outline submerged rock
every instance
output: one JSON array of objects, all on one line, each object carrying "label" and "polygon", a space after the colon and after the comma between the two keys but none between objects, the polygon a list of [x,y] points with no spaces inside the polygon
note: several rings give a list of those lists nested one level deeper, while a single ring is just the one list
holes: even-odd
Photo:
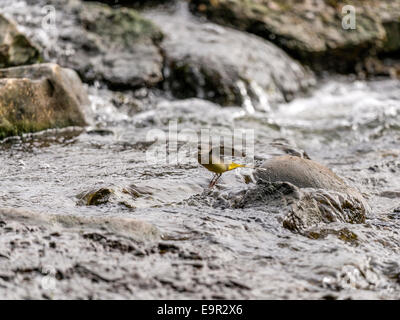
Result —
[{"label": "submerged rock", "polygon": [[356,190],[346,185],[344,181],[329,169],[315,161],[295,156],[287,155],[273,158],[263,163],[263,164],[260,168],[256,169],[255,175],[258,180],[262,180],[270,182],[288,182],[299,188],[310,188],[331,190],[340,192],[353,193],[354,195],[361,196]]},{"label": "submerged rock", "polygon": [[323,223],[341,222],[350,223],[363,223],[368,209],[364,199],[356,196],[354,194],[323,189],[305,188],[300,188],[288,182],[269,182],[262,180],[257,182],[257,186],[247,190],[244,195],[240,195],[240,199],[233,202],[235,208],[261,208],[268,211],[283,214],[283,226],[288,229],[297,232],[302,232]]},{"label": "submerged rock", "polygon": [[[321,1],[269,0],[252,0],[248,1],[230,0],[191,0],[191,9],[206,16],[214,21],[232,26],[239,29],[254,33],[272,41],[296,57],[312,65],[317,69],[333,68],[334,70],[344,72],[353,71],[356,64],[366,57],[381,52],[390,52],[394,53],[400,49],[399,37],[400,33],[400,2],[395,0],[383,1],[368,0],[347,2],[342,0],[336,1],[325,0]],[[342,27],[343,17],[347,23],[349,19],[345,17],[350,11],[342,11],[344,6],[349,4],[355,7],[355,29],[346,29]]]},{"label": "submerged rock", "polygon": [[18,31],[16,25],[10,21],[0,14],[0,68],[36,63],[40,61],[40,54],[38,50],[31,42],[27,37]]},{"label": "submerged rock", "polygon": [[160,238],[160,231],[153,225],[144,221],[130,218],[112,217],[83,216],[71,215],[65,215],[44,213],[12,208],[0,208],[0,218],[3,220],[12,220],[49,227],[61,229],[65,229],[66,228],[78,231],[85,232],[91,229],[106,231],[131,237],[138,241],[159,240]]},{"label": "submerged rock", "polygon": [[188,12],[185,4],[180,3],[176,8],[170,8],[171,12],[159,10],[151,10],[145,15],[159,26],[165,35],[161,45],[165,58],[165,85],[177,98],[185,98],[196,97],[210,100],[222,105],[243,105],[250,109],[254,107],[262,109],[269,109],[269,103],[291,100],[294,95],[306,89],[313,81],[313,77],[298,63],[273,44],[255,36],[213,24],[198,21]]},{"label": "submerged rock", "polygon": [[362,195],[356,190],[348,185],[339,177],[330,170],[317,162],[311,160],[293,156],[281,156],[266,161],[254,174],[257,180],[257,187],[247,192],[241,203],[245,205],[252,203],[251,199],[262,199],[266,201],[265,197],[270,199],[272,195],[284,199],[284,206],[287,210],[283,225],[290,230],[300,231],[323,222],[325,223],[336,222],[361,223],[365,221],[365,217],[368,210],[368,205]]},{"label": "submerged rock", "polygon": [[295,198],[289,203],[290,209],[283,222],[283,226],[294,231],[299,231],[309,228],[320,223],[344,222],[349,223],[361,223],[365,222],[367,207],[363,198],[357,197],[354,194],[321,189],[313,189],[309,190],[305,189],[297,193]]},{"label": "submerged rock", "polygon": [[[95,3],[79,3],[72,7],[74,15],[77,11],[79,15],[75,17],[76,23],[71,29],[61,32],[60,39],[63,43],[67,43],[75,53],[71,54],[63,53],[58,57],[59,63],[74,69],[80,74],[85,81],[103,81],[113,88],[135,88],[145,86],[152,86],[162,80],[162,56],[157,46],[162,37],[160,30],[150,21],[142,17],[137,11],[127,8],[112,8],[107,5]],[[68,11],[68,7],[61,9]]]},{"label": "submerged rock", "polygon": [[128,203],[131,198],[128,190],[124,188],[116,188],[102,187],[104,188],[95,189],[82,193],[78,195],[78,205],[97,206],[113,202],[117,202],[124,205],[128,207],[132,207],[132,205]]},{"label": "submerged rock", "polygon": [[202,191],[202,187],[195,181],[181,181],[178,183],[175,181],[163,181],[156,179],[144,181],[137,185],[133,184],[125,187],[119,186],[112,186],[92,189],[77,195],[78,200],[76,204],[80,205],[95,206],[117,204],[129,209],[158,207],[168,205],[172,205],[178,203],[194,194],[198,194]]},{"label": "submerged rock", "polygon": [[86,125],[86,117],[89,112],[89,101],[85,90],[77,74],[72,70],[61,67],[55,64],[37,64],[37,65],[0,69],[0,138],[29,132],[33,132],[55,127],[80,126]]}]

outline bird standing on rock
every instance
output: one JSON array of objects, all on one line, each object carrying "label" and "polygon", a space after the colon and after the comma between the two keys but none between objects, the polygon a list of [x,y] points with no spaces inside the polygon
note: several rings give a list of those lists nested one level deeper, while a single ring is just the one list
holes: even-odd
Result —
[{"label": "bird standing on rock", "polygon": [[[212,148],[206,147],[206,148],[199,145],[198,148],[198,162],[207,169],[215,174],[209,185],[209,188],[213,188],[221,176],[224,172],[233,170],[240,167],[247,167],[246,165],[238,164],[234,162],[228,162],[224,160],[223,156],[230,155],[230,156],[235,155],[239,152],[230,146],[229,148],[222,146]],[[228,149],[229,153],[225,153],[225,149]],[[242,152],[239,156],[244,156]]]}]

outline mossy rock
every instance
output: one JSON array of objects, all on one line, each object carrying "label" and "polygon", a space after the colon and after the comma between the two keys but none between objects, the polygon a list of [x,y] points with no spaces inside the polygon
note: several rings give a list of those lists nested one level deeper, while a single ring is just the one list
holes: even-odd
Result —
[{"label": "mossy rock", "polygon": [[134,200],[138,194],[131,193],[129,188],[113,187],[100,187],[102,188],[88,190],[77,195],[77,204],[83,206],[99,206],[114,203],[121,205],[126,208],[134,209]]},{"label": "mossy rock", "polygon": [[151,87],[163,80],[162,72],[163,58],[158,47],[163,35],[160,29],[134,9],[121,7],[115,8],[105,4],[89,2],[84,4],[79,2],[74,10],[66,8],[62,10],[71,10],[71,14],[75,17],[77,23],[72,27],[70,32],[66,33],[62,36],[61,42],[72,47],[75,53],[74,55],[60,55],[57,60],[62,64],[77,71],[84,81],[91,83],[97,81],[105,83],[112,89],[134,89],[142,87]]},{"label": "mossy rock", "polygon": [[82,198],[84,204],[90,206],[96,206],[108,203],[110,198],[110,196],[114,194],[114,190],[107,188],[100,188],[100,189],[90,192],[84,195]]},{"label": "mossy rock", "polygon": [[159,28],[153,24],[150,20],[144,18],[135,10],[128,8],[112,8],[106,5],[95,3],[87,3],[80,15],[80,20],[85,29],[106,38],[110,41],[117,41],[122,43],[123,45],[128,46],[134,42],[142,40],[146,42],[148,38],[159,42],[162,38],[162,34]]},{"label": "mossy rock", "polygon": [[17,29],[15,24],[4,17],[0,13],[0,68],[10,67],[15,66],[38,63],[38,62],[42,61],[38,48],[36,48],[26,36],[20,33]]},{"label": "mossy rock", "polygon": [[88,111],[89,101],[85,90],[82,85],[78,76],[73,70],[62,68],[55,64],[35,64],[37,65],[0,69],[0,139],[14,135],[18,135],[29,132],[34,132],[50,128],[73,126],[81,126],[86,125],[86,118]]},{"label": "mossy rock", "polygon": [[[356,0],[349,2],[345,0],[323,0],[314,2],[290,0],[190,0],[190,6],[193,12],[206,16],[213,21],[256,34],[276,44],[296,58],[310,65],[316,70],[332,70],[342,72],[353,72],[362,67],[363,60],[380,52],[393,52],[394,56],[400,45],[398,41],[400,26],[400,2],[396,0],[379,1],[371,0]],[[343,7],[349,4],[356,8],[356,29],[343,29],[342,24],[342,18],[349,12],[342,12]]]}]

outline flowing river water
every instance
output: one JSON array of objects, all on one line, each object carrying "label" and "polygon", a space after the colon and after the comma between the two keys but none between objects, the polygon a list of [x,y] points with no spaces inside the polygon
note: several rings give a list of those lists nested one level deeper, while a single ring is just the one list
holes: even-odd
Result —
[{"label": "flowing river water", "polygon": [[[400,299],[400,81],[381,79],[362,81],[349,77],[326,76],[305,96],[267,108],[263,111],[247,112],[240,106],[224,107],[198,98],[177,100],[158,90],[116,93],[96,83],[88,87],[93,113],[93,121],[91,127],[51,130],[18,138],[10,138],[0,142],[0,207],[20,208],[43,213],[113,217],[132,217],[149,222],[162,231],[165,253],[145,255],[138,260],[136,267],[149,277],[162,279],[163,289],[139,290],[132,296],[140,298],[348,298]],[[208,199],[229,198],[231,191],[244,185],[246,176],[251,174],[252,169],[241,169],[225,174],[212,192],[206,190],[212,174],[198,164],[189,149],[181,163],[153,163],[148,151],[157,143],[153,139],[163,131],[167,137],[172,121],[176,121],[179,133],[186,128],[198,132],[202,129],[223,130],[254,129],[255,155],[267,158],[280,153],[273,146],[281,143],[306,152],[310,158],[324,164],[362,192],[371,207],[364,224],[337,223],[319,225],[311,237],[289,231],[282,226],[282,215],[257,208],[231,209],[213,205]],[[85,193],[103,188],[115,191],[103,204],[89,206],[82,202]],[[188,138],[180,134],[176,145],[186,151]],[[123,192],[125,188],[135,189],[135,198]],[[121,293],[113,295],[112,290],[105,297],[130,297]]]}]

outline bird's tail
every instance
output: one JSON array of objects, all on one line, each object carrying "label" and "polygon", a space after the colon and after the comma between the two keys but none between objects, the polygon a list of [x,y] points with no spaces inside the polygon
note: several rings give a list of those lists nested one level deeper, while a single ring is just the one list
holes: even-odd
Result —
[{"label": "bird's tail", "polygon": [[231,163],[228,168],[228,171],[235,169],[239,167],[253,168],[250,166],[244,165],[235,163]]}]

